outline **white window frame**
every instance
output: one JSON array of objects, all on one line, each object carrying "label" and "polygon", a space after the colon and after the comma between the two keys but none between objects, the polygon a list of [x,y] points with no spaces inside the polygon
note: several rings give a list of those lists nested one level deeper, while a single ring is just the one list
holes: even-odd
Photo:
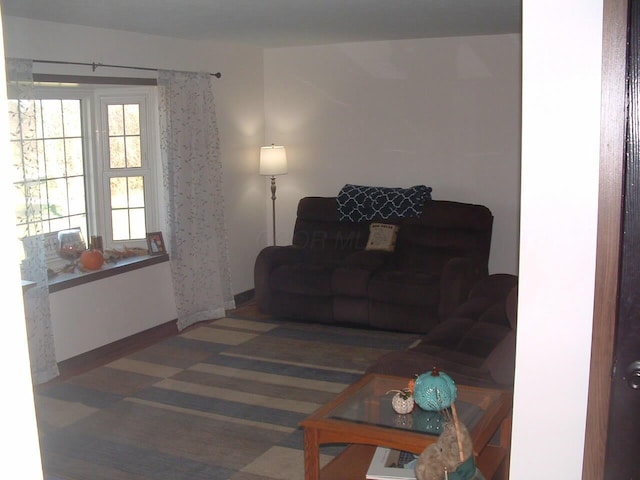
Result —
[{"label": "white window frame", "polygon": [[[94,215],[97,231],[102,231],[107,245],[113,248],[134,247],[147,248],[146,239],[118,241],[114,240],[110,215],[110,190],[109,183],[111,178],[127,176],[142,176],[144,180],[145,196],[145,227],[147,234],[159,230],[159,201],[158,174],[160,170],[160,161],[158,141],[157,99],[154,88],[146,87],[120,87],[95,89],[94,98],[96,125],[100,125],[100,131],[96,131],[95,147],[99,154],[93,165],[95,171],[93,176],[95,196],[99,199],[97,204],[101,206]],[[112,169],[109,164],[109,140],[107,128],[108,104],[131,104],[138,103],[140,108],[141,167]]]},{"label": "white window frame", "polygon": [[[146,232],[160,231],[161,179],[161,160],[160,156],[157,88],[147,86],[125,86],[84,85],[71,87],[65,86],[35,86],[33,96],[37,99],[79,99],[81,103],[82,126],[84,158],[86,209],[88,235],[102,235],[104,248],[147,248],[146,239],[118,241],[112,239],[109,179],[116,176],[139,175],[144,177]],[[142,168],[134,169],[109,169],[106,107],[107,103],[141,103],[140,115]]]}]

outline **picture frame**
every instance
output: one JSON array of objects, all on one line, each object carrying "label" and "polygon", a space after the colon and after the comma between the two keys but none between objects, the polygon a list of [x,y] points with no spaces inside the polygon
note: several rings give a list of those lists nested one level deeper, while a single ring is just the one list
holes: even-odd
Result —
[{"label": "picture frame", "polygon": [[165,245],[163,238],[162,232],[151,232],[147,234],[147,239],[148,251],[149,255],[161,255],[167,253]]}]

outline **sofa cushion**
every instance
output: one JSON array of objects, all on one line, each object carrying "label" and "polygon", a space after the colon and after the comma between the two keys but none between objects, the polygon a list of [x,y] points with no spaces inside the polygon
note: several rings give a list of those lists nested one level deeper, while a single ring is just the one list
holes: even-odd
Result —
[{"label": "sofa cushion", "polygon": [[297,294],[321,296],[331,296],[332,292],[331,287],[331,277],[335,268],[335,264],[331,263],[298,263],[283,265],[275,268],[272,272],[270,282],[272,290]]},{"label": "sofa cushion", "polygon": [[414,186],[409,188],[395,188],[346,184],[339,192],[337,199],[339,217],[341,221],[357,222],[370,221],[376,219],[385,219],[409,217],[419,217],[422,211],[424,203],[431,198],[431,188],[423,185]]},{"label": "sofa cushion", "polygon": [[358,223],[340,222],[338,216],[336,198],[306,197],[299,202],[292,244],[304,251],[304,261],[311,262],[338,261],[347,257],[355,252],[364,250],[369,234],[369,227],[367,223]]},{"label": "sofa cushion", "polygon": [[376,273],[371,279],[369,285],[369,296],[372,301],[376,302],[393,303],[401,305],[410,305],[433,306],[438,304],[440,293],[439,285],[440,279],[439,275],[406,270],[387,270]]},{"label": "sofa cushion", "polygon": [[370,281],[373,271],[369,268],[353,265],[344,265],[346,266],[337,267],[334,271],[331,278],[331,289],[333,294],[357,297],[366,298]]}]

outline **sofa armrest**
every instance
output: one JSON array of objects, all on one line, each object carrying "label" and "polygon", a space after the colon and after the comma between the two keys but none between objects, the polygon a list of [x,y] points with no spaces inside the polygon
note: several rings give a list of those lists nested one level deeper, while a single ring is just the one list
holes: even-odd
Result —
[{"label": "sofa armrest", "polygon": [[438,310],[439,318],[445,318],[453,314],[456,308],[460,305],[467,299],[473,285],[483,276],[487,275],[476,262],[468,258],[453,258],[446,263],[442,271],[440,299]]},{"label": "sofa armrest", "polygon": [[270,313],[272,296],[271,294],[270,281],[271,272],[276,268],[281,265],[301,262],[303,259],[303,249],[295,246],[269,246],[260,251],[256,259],[254,267],[254,279],[255,297],[257,305],[260,311],[264,313]]},{"label": "sofa armrest", "polygon": [[443,347],[449,349],[456,349],[461,341],[473,324],[474,320],[468,318],[458,317],[451,317],[438,324],[425,335],[417,345],[412,348],[419,351],[435,346]]}]

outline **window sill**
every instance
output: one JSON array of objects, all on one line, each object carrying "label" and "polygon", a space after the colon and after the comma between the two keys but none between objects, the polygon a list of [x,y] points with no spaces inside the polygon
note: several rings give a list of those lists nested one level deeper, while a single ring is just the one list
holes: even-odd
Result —
[{"label": "window sill", "polygon": [[70,273],[61,273],[48,281],[49,289],[49,293],[53,293],[58,291],[110,277],[149,266],[169,261],[169,254],[162,254],[151,256],[148,255],[121,259],[114,263],[107,263],[98,270],[90,272]]}]

